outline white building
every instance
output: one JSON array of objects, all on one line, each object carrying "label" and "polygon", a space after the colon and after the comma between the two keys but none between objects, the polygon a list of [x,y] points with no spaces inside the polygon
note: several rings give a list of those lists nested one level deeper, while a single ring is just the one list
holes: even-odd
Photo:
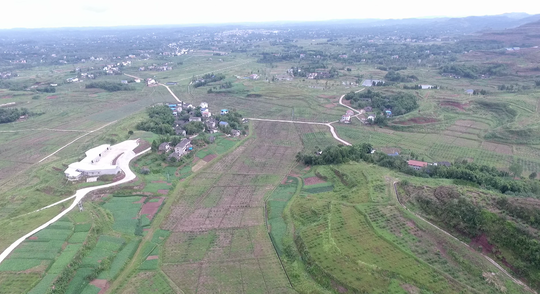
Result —
[{"label": "white building", "polygon": [[113,160],[120,154],[111,151],[111,145],[107,144],[104,144],[86,151],[86,157],[81,161],[70,164],[64,172],[68,180],[73,181],[79,180],[83,177],[88,176],[115,175],[121,171],[120,167],[116,164],[113,165]]},{"label": "white building", "polygon": [[209,107],[207,102],[201,102],[200,105],[201,108],[208,109]]}]

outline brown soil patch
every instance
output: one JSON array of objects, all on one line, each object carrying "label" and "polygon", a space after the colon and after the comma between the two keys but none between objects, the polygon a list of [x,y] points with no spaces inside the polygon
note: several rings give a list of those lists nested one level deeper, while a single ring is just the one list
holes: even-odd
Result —
[{"label": "brown soil patch", "polygon": [[[164,198],[162,197],[158,197],[159,201],[157,202],[148,202],[143,205],[141,209],[140,214],[142,215],[146,214],[149,220],[152,220],[154,216],[157,212],[159,208],[162,204],[164,200]],[[157,198],[152,198],[155,199]]]},{"label": "brown soil patch", "polygon": [[420,293],[420,289],[415,286],[408,284],[404,284],[400,286],[410,294],[416,294]]},{"label": "brown soil patch", "polygon": [[125,177],[125,173],[122,171],[116,175],[113,180],[113,182],[116,182],[121,180]]},{"label": "brown soil patch", "polygon": [[337,104],[335,104],[331,103],[333,104],[327,104],[323,106],[326,108],[332,108],[336,107]]},{"label": "brown soil patch", "polygon": [[313,185],[321,183],[325,183],[325,181],[317,177],[309,177],[304,179],[304,185],[306,186]]},{"label": "brown soil patch", "polygon": [[1,97],[3,99],[9,99],[13,97],[12,95],[9,95]]},{"label": "brown soil patch", "polygon": [[458,109],[461,111],[465,111],[467,107],[468,108],[470,104],[462,104],[458,102],[454,101],[444,101],[440,103],[440,106],[444,106],[453,107]]},{"label": "brown soil patch", "polygon": [[168,194],[169,190],[165,189],[161,189],[157,190],[157,193],[161,194],[166,195]]},{"label": "brown soil patch", "polygon": [[100,290],[98,293],[98,294],[102,294],[106,292],[110,286],[110,284],[106,281],[108,280],[100,279],[96,279],[88,283],[96,287],[100,288]]},{"label": "brown soil patch", "polygon": [[341,103],[342,101],[342,105],[343,104],[348,106],[351,107],[351,101],[350,100],[342,99]]},{"label": "brown soil patch", "polygon": [[210,154],[206,156],[202,159],[206,162],[209,162],[217,157],[217,155],[215,154]]},{"label": "brown soil patch", "polygon": [[31,240],[36,240],[39,238],[36,236],[32,236],[27,239]]},{"label": "brown soil patch", "polygon": [[152,183],[168,183],[166,181],[160,180],[158,181],[152,181]]},{"label": "brown soil patch", "polygon": [[45,99],[55,99],[59,96],[54,95],[53,96],[49,96]]},{"label": "brown soil patch", "polygon": [[159,259],[159,256],[157,255],[153,255],[149,256],[145,259],[148,260],[152,260]]},{"label": "brown soil patch", "polygon": [[56,167],[52,167],[53,170],[58,171],[64,171],[61,169]]},{"label": "brown soil patch", "polygon": [[147,197],[142,197],[141,200],[140,200],[136,202],[134,202],[134,204],[143,203],[144,203]]},{"label": "brown soil patch", "polygon": [[307,171],[308,171],[312,168],[309,166],[306,167],[302,170]]},{"label": "brown soil patch", "polygon": [[151,145],[148,141],[144,140],[140,140],[140,141],[139,145],[132,151],[137,154],[151,147]]},{"label": "brown soil patch", "polygon": [[422,124],[426,124],[438,122],[439,120],[434,118],[422,117],[415,117],[405,121],[394,122],[396,123],[394,124],[405,125]]},{"label": "brown soil patch", "polygon": [[112,162],[112,165],[116,165],[118,158],[123,154],[125,153],[123,152],[120,154],[115,158],[114,159]]},{"label": "brown soil patch", "polygon": [[479,248],[480,245],[482,249],[482,253],[493,253],[494,251],[494,246],[490,244],[485,234],[483,234],[481,235],[476,237],[471,240],[470,246],[473,248]]}]

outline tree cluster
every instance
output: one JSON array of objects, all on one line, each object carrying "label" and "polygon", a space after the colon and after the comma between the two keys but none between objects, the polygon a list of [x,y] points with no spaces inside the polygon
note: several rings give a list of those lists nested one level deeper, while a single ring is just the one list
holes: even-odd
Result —
[{"label": "tree cluster", "polygon": [[89,89],[92,88],[99,88],[110,92],[121,91],[130,91],[135,89],[126,84],[119,83],[107,81],[99,81],[97,82],[92,82],[85,85],[85,88]]},{"label": "tree cluster", "polygon": [[175,119],[169,107],[165,105],[156,105],[147,109],[147,113],[149,117],[149,119],[138,123],[136,126],[137,129],[152,132],[157,134],[166,135],[173,135],[174,131],[172,125]]},{"label": "tree cluster", "polygon": [[17,120],[22,116],[27,115],[30,113],[28,109],[24,108],[11,108],[3,109],[5,108],[0,108],[0,123],[8,123],[13,122]]},{"label": "tree cluster", "polygon": [[359,108],[363,108],[367,106],[383,111],[387,109],[391,109],[393,115],[395,116],[404,114],[413,111],[419,107],[416,97],[409,93],[402,92],[388,96],[383,96],[383,94],[379,92],[375,92],[370,89],[360,92],[357,93],[351,92],[345,95],[345,99],[350,100]]},{"label": "tree cluster", "polygon": [[416,81],[419,79],[414,75],[410,75],[404,76],[406,75],[402,75],[398,72],[394,71],[390,71],[385,75],[385,79],[389,81],[396,82],[411,82]]},{"label": "tree cluster", "polygon": [[218,74],[211,73],[203,75],[201,79],[194,79],[193,82],[192,86],[195,88],[201,87],[213,82],[221,81],[221,80],[225,79],[225,75],[223,74]]}]

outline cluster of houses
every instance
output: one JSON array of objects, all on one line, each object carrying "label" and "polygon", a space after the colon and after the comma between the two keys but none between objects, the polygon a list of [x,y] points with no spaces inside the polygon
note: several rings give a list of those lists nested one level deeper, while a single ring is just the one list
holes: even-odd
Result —
[{"label": "cluster of houses", "polygon": [[246,79],[257,80],[261,77],[257,74],[252,74],[250,75],[245,77],[241,76],[238,76],[237,74],[236,78],[241,79]]},{"label": "cluster of houses", "polygon": [[12,72],[0,72],[0,79],[8,79],[14,76],[18,76],[17,75],[13,75]]},{"label": "cluster of houses", "polygon": [[174,68],[171,66],[167,63],[166,63],[162,65],[159,65],[155,64],[148,66],[144,67],[139,67],[139,71],[170,71]]},{"label": "cluster of houses", "polygon": [[367,87],[375,86],[380,84],[384,84],[386,82],[383,80],[377,80],[367,79],[362,82],[362,86]]},{"label": "cluster of houses", "polygon": [[[102,69],[106,74],[111,75],[118,75],[122,74],[122,73],[119,68],[120,64],[123,64],[121,63],[117,63],[116,65],[112,64],[105,65]],[[129,64],[131,64],[130,60],[129,62],[128,60]]]}]

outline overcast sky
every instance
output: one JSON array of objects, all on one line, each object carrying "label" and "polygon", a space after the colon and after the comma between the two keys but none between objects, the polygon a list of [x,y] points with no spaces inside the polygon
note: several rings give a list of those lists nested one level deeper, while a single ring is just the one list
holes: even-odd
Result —
[{"label": "overcast sky", "polygon": [[509,12],[525,12],[531,14],[540,14],[540,1],[530,0],[496,1],[476,0],[429,1],[425,0],[407,0],[366,1],[354,0],[333,1],[279,0],[266,1],[230,0],[173,0],[144,1],[136,0],[94,0],[84,1],[62,0],[7,0],[2,3],[2,16],[0,20],[0,28],[21,28],[105,26],[137,25],[188,24],[244,22],[283,21],[298,21],[375,18],[393,19],[417,17],[447,16],[456,17],[475,15],[491,15]]}]

